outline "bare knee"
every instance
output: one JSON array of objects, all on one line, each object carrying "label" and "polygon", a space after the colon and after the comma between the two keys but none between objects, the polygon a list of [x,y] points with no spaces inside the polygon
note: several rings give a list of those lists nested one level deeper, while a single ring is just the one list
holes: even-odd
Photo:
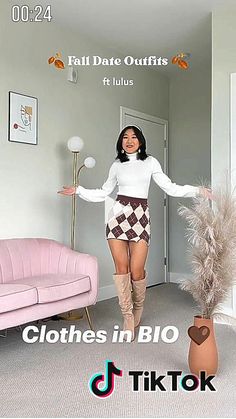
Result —
[{"label": "bare knee", "polygon": [[136,267],[135,269],[131,269],[131,274],[132,280],[140,280],[144,279],[145,275],[145,272],[143,268],[137,269]]}]

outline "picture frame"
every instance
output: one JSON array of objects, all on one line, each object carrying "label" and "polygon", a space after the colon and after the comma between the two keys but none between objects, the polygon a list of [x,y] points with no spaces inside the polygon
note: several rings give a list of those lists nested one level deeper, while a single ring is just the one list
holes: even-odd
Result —
[{"label": "picture frame", "polygon": [[35,97],[11,91],[9,91],[9,113],[8,136],[8,141],[13,142],[35,145],[39,144],[38,143],[38,99]]}]

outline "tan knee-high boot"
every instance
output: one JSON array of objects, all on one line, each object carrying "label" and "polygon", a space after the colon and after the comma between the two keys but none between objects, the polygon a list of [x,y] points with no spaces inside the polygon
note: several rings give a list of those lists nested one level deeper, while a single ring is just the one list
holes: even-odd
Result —
[{"label": "tan knee-high boot", "polygon": [[144,279],[140,280],[132,280],[133,296],[132,294],[133,301],[133,305],[134,323],[134,327],[137,327],[140,323],[143,310],[143,308],[146,292],[147,277],[147,273],[145,271],[145,275]]},{"label": "tan knee-high boot", "polygon": [[123,330],[130,330],[132,333],[131,341],[132,340],[134,339],[134,318],[132,310],[133,310],[133,305],[131,291],[131,289],[132,291],[130,274],[128,273],[126,274],[114,274],[113,277],[116,286],[119,302],[120,307],[124,319]]}]

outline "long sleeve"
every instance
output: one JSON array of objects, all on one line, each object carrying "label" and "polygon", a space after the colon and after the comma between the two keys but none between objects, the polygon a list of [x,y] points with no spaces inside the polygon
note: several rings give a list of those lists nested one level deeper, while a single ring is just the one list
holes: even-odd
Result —
[{"label": "long sleeve", "polygon": [[195,186],[187,185],[176,185],[178,184],[172,182],[170,178],[163,172],[161,166],[159,162],[156,158],[153,157],[153,161],[152,176],[153,179],[162,190],[167,194],[174,197],[195,197],[199,195],[199,188]]},{"label": "long sleeve", "polygon": [[75,193],[79,195],[79,197],[86,201],[91,202],[100,202],[105,201],[106,197],[111,194],[115,187],[117,183],[116,167],[116,163],[113,163],[111,167],[110,168],[108,177],[106,181],[102,186],[101,189],[87,189],[79,185]]}]

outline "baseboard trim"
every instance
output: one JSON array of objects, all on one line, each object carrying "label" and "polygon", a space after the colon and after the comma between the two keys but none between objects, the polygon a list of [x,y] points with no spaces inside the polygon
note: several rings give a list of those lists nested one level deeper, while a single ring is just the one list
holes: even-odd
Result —
[{"label": "baseboard trim", "polygon": [[[114,284],[110,284],[110,285],[103,286],[99,288],[97,301],[103,301],[117,296],[116,289]],[[185,274],[168,272],[168,282],[177,283],[179,283],[181,279],[190,277],[192,275]],[[155,284],[152,286],[160,285],[162,284]]]},{"label": "baseboard trim", "polygon": [[[103,301],[117,296],[117,292],[114,284],[112,284],[110,285],[104,286],[100,288],[99,287],[98,293],[98,297],[97,301]],[[156,284],[148,286],[147,288],[155,287],[161,285],[165,284],[163,283],[159,283],[161,284]]]},{"label": "baseboard trim", "polygon": [[[216,323],[232,325],[235,324],[235,313],[234,313],[232,308],[227,306],[227,305],[222,304],[220,311],[223,315],[227,316],[227,317],[224,321],[223,317],[222,319],[215,319],[214,322]],[[193,278],[193,274],[184,274],[171,272],[169,273],[170,281],[171,283],[175,283],[179,284],[182,278],[183,279]],[[232,322],[230,322],[230,317],[232,320]]]},{"label": "baseboard trim", "polygon": [[114,284],[109,285],[105,286],[99,288],[98,293],[98,297],[97,301],[103,301],[114,297],[117,296],[116,289]]},{"label": "baseboard trim", "polygon": [[219,313],[221,313],[227,317],[225,318],[219,318],[214,320],[215,323],[231,325],[231,326],[235,326],[236,324],[235,313],[234,313],[232,308],[228,307],[229,306],[222,305],[219,310]]},{"label": "baseboard trim", "polygon": [[[115,284],[110,284],[99,288],[97,302],[101,301],[108,300],[108,299],[116,297],[117,295]],[[180,283],[180,280],[190,278],[194,275],[189,274],[169,272],[169,277],[170,283],[176,283],[176,284]],[[233,312],[232,308],[225,306],[227,305],[222,305],[221,312],[227,316],[232,318],[232,322],[235,317],[235,313]],[[219,320],[215,320],[216,323],[226,324],[230,324],[230,321],[218,319]],[[163,284],[156,284],[152,286],[161,285]]]},{"label": "baseboard trim", "polygon": [[179,282],[183,279],[187,279],[192,277],[194,275],[189,274],[170,272],[169,273],[169,282],[174,283],[181,283]]}]

